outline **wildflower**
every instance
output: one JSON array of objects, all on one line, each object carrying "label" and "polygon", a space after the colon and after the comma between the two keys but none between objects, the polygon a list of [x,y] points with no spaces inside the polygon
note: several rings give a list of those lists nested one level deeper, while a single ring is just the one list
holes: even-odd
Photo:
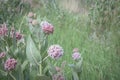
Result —
[{"label": "wildflower", "polygon": [[18,32],[16,32],[15,35],[16,39],[19,40],[22,38],[22,34],[21,34]]},{"label": "wildflower", "polygon": [[74,48],[73,51],[72,58],[75,60],[77,60],[81,58],[81,56],[79,52],[79,49],[78,48]]},{"label": "wildflower", "polygon": [[56,59],[60,58],[63,54],[64,52],[61,46],[57,45],[54,45],[50,46],[47,52],[48,52],[48,55],[54,59]]},{"label": "wildflower", "polygon": [[42,21],[41,24],[42,29],[45,34],[49,34],[53,33],[54,29],[53,25],[49,23],[46,21]]},{"label": "wildflower", "polygon": [[36,20],[32,20],[32,25],[37,25],[38,23],[38,21]]},{"label": "wildflower", "polygon": [[64,74],[59,73],[61,74],[55,74],[52,76],[52,80],[65,80],[64,76],[62,75]]},{"label": "wildflower", "polygon": [[81,58],[81,56],[79,52],[76,52],[72,54],[72,58],[75,60],[77,60]]},{"label": "wildflower", "polygon": [[0,58],[1,58],[5,57],[6,53],[5,52],[1,52],[0,54]]},{"label": "wildflower", "polygon": [[0,28],[0,36],[6,36],[8,31],[8,29],[6,25],[7,24],[2,24]]},{"label": "wildflower", "polygon": [[34,16],[34,13],[33,12],[29,12],[28,15],[29,19],[30,18]]},{"label": "wildflower", "polygon": [[23,36],[23,35],[18,32],[12,31],[11,32],[11,36],[13,39],[15,35],[16,40],[21,40]]},{"label": "wildflower", "polygon": [[10,58],[8,59],[7,59],[4,65],[5,70],[9,71],[13,69],[15,69],[17,62],[14,58]]},{"label": "wildflower", "polygon": [[73,51],[73,53],[78,52],[79,52],[79,49],[78,48],[74,48]]}]

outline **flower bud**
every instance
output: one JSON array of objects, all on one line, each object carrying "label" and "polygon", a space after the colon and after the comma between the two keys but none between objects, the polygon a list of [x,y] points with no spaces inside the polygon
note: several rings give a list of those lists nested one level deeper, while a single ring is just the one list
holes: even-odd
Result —
[{"label": "flower bud", "polygon": [[9,71],[15,69],[17,62],[14,58],[11,58],[7,59],[4,65],[5,70]]},{"label": "flower bud", "polygon": [[63,54],[64,52],[61,46],[57,45],[54,45],[50,46],[47,52],[48,52],[48,55],[54,59],[56,59],[60,58]]},{"label": "flower bud", "polygon": [[45,34],[52,34],[54,30],[54,29],[53,25],[49,23],[46,21],[42,21],[41,24],[42,29]]},{"label": "flower bud", "polygon": [[0,58],[4,58],[6,54],[5,52],[1,52],[0,54]]},{"label": "flower bud", "polygon": [[37,25],[38,23],[38,21],[36,20],[32,20],[32,25]]}]

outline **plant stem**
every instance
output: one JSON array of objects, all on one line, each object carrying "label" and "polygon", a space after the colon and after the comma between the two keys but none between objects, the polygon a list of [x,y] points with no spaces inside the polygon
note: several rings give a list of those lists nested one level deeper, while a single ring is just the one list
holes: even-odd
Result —
[{"label": "plant stem", "polygon": [[40,64],[48,58],[50,56],[46,56],[40,63],[39,61]]},{"label": "plant stem", "polygon": [[42,65],[40,63],[39,68],[40,72],[39,70],[40,73],[40,76],[42,76]]},{"label": "plant stem", "polygon": [[14,79],[12,80],[17,80],[15,78],[11,73],[10,71],[9,75]]},{"label": "plant stem", "polygon": [[41,77],[42,74],[42,62],[46,60],[49,56],[47,56],[40,62],[39,63],[39,71]]}]

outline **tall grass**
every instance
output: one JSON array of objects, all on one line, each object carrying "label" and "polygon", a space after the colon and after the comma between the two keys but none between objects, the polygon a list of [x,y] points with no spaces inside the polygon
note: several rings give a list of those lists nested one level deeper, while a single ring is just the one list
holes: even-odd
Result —
[{"label": "tall grass", "polygon": [[[76,15],[65,11],[56,9],[53,7],[43,7],[36,11],[35,9],[35,11],[39,16],[40,20],[47,20],[53,24],[55,28],[55,33],[54,31],[53,35],[49,36],[49,45],[54,44],[60,44],[64,49],[65,54],[64,55],[59,61],[52,61],[53,64],[59,66],[62,62],[63,61],[67,61],[67,64],[65,68],[65,75],[67,78],[67,80],[72,80],[71,73],[70,69],[68,65],[70,63],[74,63],[74,62],[71,57],[73,48],[77,47],[78,48],[79,48],[81,53],[83,57],[83,61],[82,72],[80,76],[79,76],[81,80],[119,80],[120,78],[120,72],[119,74],[120,68],[120,49],[119,51],[120,45],[120,31],[119,33],[120,28],[118,26],[117,29],[112,29],[103,34],[101,38],[97,37],[97,35],[93,33],[91,28],[92,26],[88,24],[89,18],[87,15],[81,14]],[[25,23],[23,23],[21,24],[23,25],[21,29],[23,29],[24,33],[26,33],[26,31],[24,31],[25,26],[26,27]],[[22,20],[24,22],[25,18],[24,16],[20,21]],[[19,20],[18,23],[16,23],[16,26],[19,25]]]}]

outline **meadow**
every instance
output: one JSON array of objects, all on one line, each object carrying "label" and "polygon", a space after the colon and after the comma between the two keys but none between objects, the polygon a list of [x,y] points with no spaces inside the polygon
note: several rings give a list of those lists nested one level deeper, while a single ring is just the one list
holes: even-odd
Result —
[{"label": "meadow", "polygon": [[[48,46],[55,44],[57,44],[61,45],[64,50],[64,54],[60,59],[56,61],[56,60],[49,59],[51,63],[55,66],[60,66],[63,61],[66,61],[66,64],[63,72],[65,76],[66,79],[64,80],[76,80],[72,78],[72,71],[69,65],[75,63],[75,62],[72,58],[73,50],[74,48],[78,48],[83,59],[82,66],[82,70],[79,76],[79,80],[119,80],[120,78],[120,26],[118,21],[118,25],[113,25],[108,28],[110,29],[105,29],[104,31],[99,29],[95,29],[100,25],[95,25],[91,20],[89,16],[90,10],[89,12],[88,8],[86,14],[77,12],[79,13],[70,12],[67,10],[62,9],[57,6],[57,7],[51,3],[49,6],[42,7],[31,10],[29,10],[35,13],[36,13],[38,22],[39,21],[41,21],[45,20],[51,23],[54,27],[54,33],[48,36]],[[22,15],[19,16],[13,23],[15,28],[21,32],[26,37],[29,33],[28,29],[28,24],[26,20],[26,15],[27,17],[28,12],[27,12]],[[0,79],[3,80],[4,80],[3,76],[1,76],[0,75]],[[105,26],[109,25],[109,23],[105,25]],[[23,80],[21,79],[15,79],[18,80]],[[30,79],[26,79],[24,80],[28,80]],[[5,80],[7,80],[6,77]],[[42,79],[37,79],[40,80]]]}]

